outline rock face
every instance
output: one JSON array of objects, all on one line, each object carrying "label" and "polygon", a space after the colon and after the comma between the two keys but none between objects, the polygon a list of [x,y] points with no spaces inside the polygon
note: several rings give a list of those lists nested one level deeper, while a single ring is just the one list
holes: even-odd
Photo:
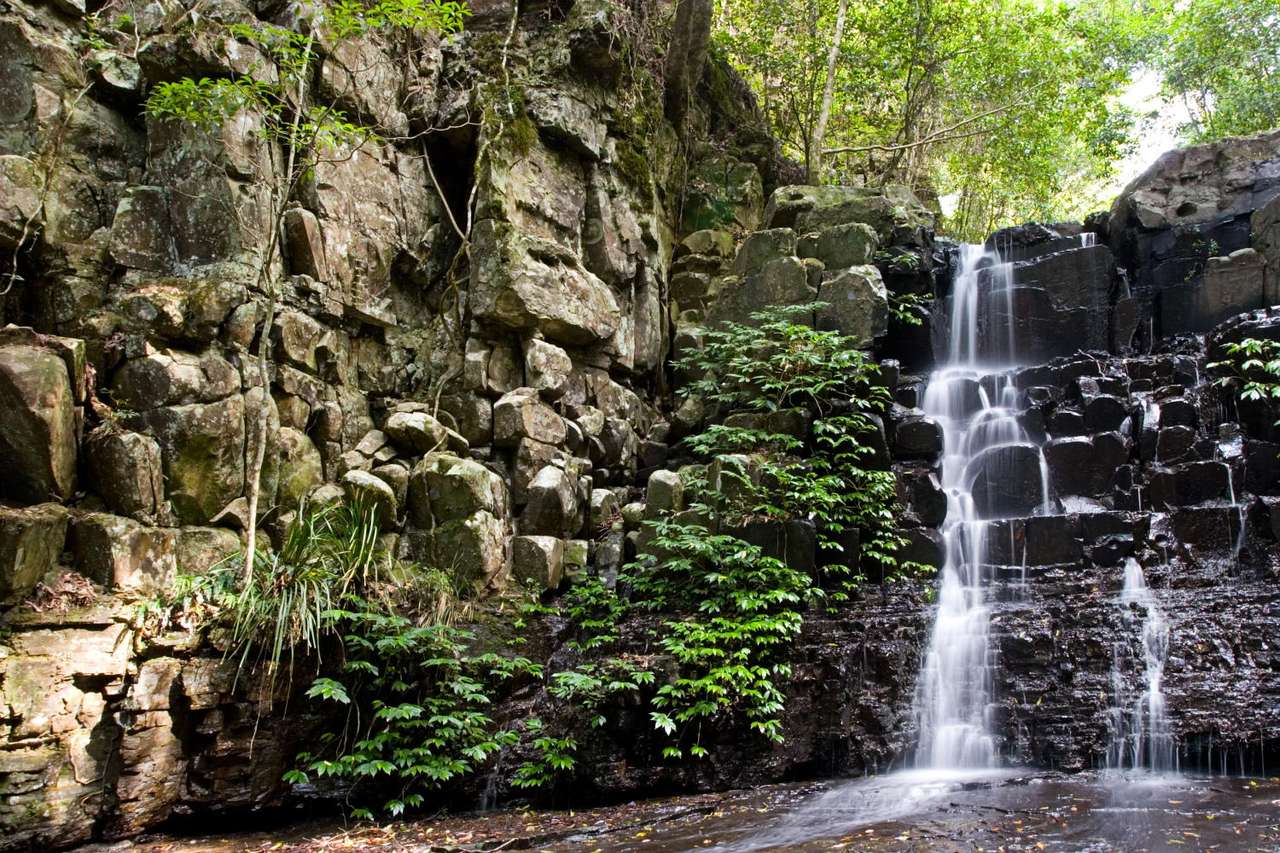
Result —
[{"label": "rock face", "polygon": [[[1168,336],[1189,331],[1204,332],[1234,313],[1275,304],[1274,293],[1268,298],[1264,268],[1274,270],[1275,249],[1274,210],[1280,187],[1276,177],[1280,164],[1280,132],[1273,131],[1253,137],[1227,140],[1168,152],[1127,187],[1115,204],[1107,222],[1107,240],[1121,264],[1129,270],[1132,293],[1153,317],[1156,336]],[[1241,253],[1252,248],[1257,254]]]},{"label": "rock face", "polygon": [[[258,269],[269,244],[268,153],[252,116],[209,129],[139,117],[142,94],[188,73],[215,78],[252,72],[254,64],[220,22],[255,20],[257,6],[226,0],[207,16],[134,15],[135,33],[111,29],[89,70],[76,58],[82,12],[75,4],[12,3],[0,17],[0,261],[17,258],[22,277],[0,309],[0,611],[0,850],[43,849],[132,836],[176,816],[206,817],[274,806],[287,792],[280,778],[309,734],[302,716],[282,716],[269,685],[235,677],[218,651],[184,636],[139,634],[135,602],[164,592],[177,573],[203,573],[242,545],[254,460],[262,450],[260,542],[272,541],[304,501],[374,500],[397,559],[431,565],[481,596],[529,583],[550,597],[589,573],[613,582],[652,519],[697,503],[679,472],[682,438],[716,416],[699,400],[674,408],[670,359],[698,347],[708,327],[782,305],[826,304],[796,318],[853,337],[882,361],[882,378],[899,404],[870,439],[876,463],[898,473],[909,559],[937,566],[947,503],[937,473],[944,451],[938,426],[914,409],[931,362],[930,329],[946,318],[940,300],[916,328],[891,315],[891,298],[946,295],[945,243],[933,241],[933,215],[905,188],[799,187],[733,72],[687,42],[678,110],[653,74],[667,22],[654,4],[580,0],[548,14],[521,8],[510,40],[511,122],[474,122],[493,111],[494,41],[511,27],[511,5],[474,3],[465,33],[429,44],[416,64],[375,39],[319,51],[316,89],[387,140],[319,165],[281,224],[285,246],[271,262],[279,304],[269,326]],[[1179,737],[1247,750],[1276,730],[1275,584],[1280,434],[1269,406],[1227,406],[1202,379],[1227,340],[1280,334],[1276,313],[1227,317],[1278,300],[1277,134],[1169,155],[1128,189],[1107,220],[1081,227],[1026,226],[996,235],[1013,264],[1013,285],[989,294],[1024,341],[1017,405],[1029,433],[1047,439],[1044,470],[1028,447],[1002,448],[974,470],[986,515],[1003,517],[987,548],[993,571],[1027,581],[995,614],[1003,752],[1014,759],[1075,768],[1097,758],[1108,636],[1127,637],[1108,597],[1121,559],[1137,555],[1180,618],[1179,654],[1165,675]],[[889,767],[911,745],[913,680],[929,619],[924,583],[867,592],[832,616],[814,612],[793,650],[782,746],[773,747],[730,725],[707,736],[715,757],[697,769],[662,764],[649,722],[625,707],[579,756],[583,796],[611,797]],[[803,572],[819,565],[813,524],[752,522],[737,533]],[[790,409],[744,422],[809,440],[810,422]],[[505,699],[499,715],[513,719],[550,700],[533,682]],[[531,641],[544,659],[569,654],[561,628]],[[623,641],[650,655],[648,625],[635,622]],[[1174,333],[1212,330],[1207,348],[1167,341]],[[264,339],[275,353],[265,383],[252,355]],[[990,384],[955,384],[973,409]],[[474,222],[465,253],[453,223]],[[41,164],[57,155],[56,178],[46,185]]]},{"label": "rock face", "polygon": [[13,345],[0,348],[0,462],[9,473],[0,488],[7,496],[30,502],[71,497],[75,484],[77,460],[77,422],[71,383],[63,360],[55,353],[33,346]]}]

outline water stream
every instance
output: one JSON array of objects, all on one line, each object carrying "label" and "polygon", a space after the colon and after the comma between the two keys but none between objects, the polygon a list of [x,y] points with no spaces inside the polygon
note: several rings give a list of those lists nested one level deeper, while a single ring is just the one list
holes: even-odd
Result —
[{"label": "water stream", "polygon": [[1114,704],[1110,712],[1111,741],[1107,755],[1108,769],[1133,768],[1164,772],[1177,770],[1177,754],[1169,723],[1163,687],[1164,669],[1169,650],[1170,628],[1154,593],[1147,584],[1142,566],[1132,557],[1125,562],[1123,587],[1118,598],[1125,624],[1139,624],[1142,658],[1142,690],[1134,698],[1125,677],[1124,662],[1129,646],[1124,640],[1117,641],[1114,651],[1112,677]]},{"label": "water stream", "polygon": [[[945,543],[945,561],[939,586],[937,612],[916,687],[915,712],[919,735],[914,761],[919,768],[948,769],[993,767],[997,762],[997,750],[989,720],[995,659],[989,636],[991,571],[987,558],[987,539],[992,519],[1000,515],[999,507],[975,500],[975,482],[996,451],[1023,446],[1035,447],[1017,418],[1017,391],[1011,376],[1017,350],[1012,319],[1012,265],[984,247],[963,245],[952,289],[947,363],[932,374],[923,399],[924,412],[939,423],[943,436],[941,478],[948,502],[947,518],[940,531]],[[1040,455],[1041,504],[1047,503],[1047,475]]]}]

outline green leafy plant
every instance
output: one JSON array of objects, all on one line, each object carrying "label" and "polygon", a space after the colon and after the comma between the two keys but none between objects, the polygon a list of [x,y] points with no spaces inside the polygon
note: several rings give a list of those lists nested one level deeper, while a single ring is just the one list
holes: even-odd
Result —
[{"label": "green leafy plant", "polygon": [[256,550],[249,577],[242,576],[243,554],[231,553],[202,576],[180,575],[159,602],[149,602],[143,617],[153,634],[176,626],[191,630],[206,628],[218,631],[229,658],[236,659],[238,678],[250,671],[264,670],[273,684],[282,667],[290,677],[299,657],[320,661],[327,641],[337,636],[332,612],[348,596],[372,587],[392,563],[379,542],[378,507],[359,498],[348,502],[319,505],[304,500],[286,529],[278,551]]},{"label": "green leafy plant", "polygon": [[[891,472],[876,468],[873,438],[881,427],[876,419],[891,405],[890,391],[880,383],[879,367],[852,339],[836,332],[816,330],[805,322],[823,307],[822,303],[776,308],[752,315],[753,325],[729,324],[706,332],[703,348],[686,356],[677,366],[695,378],[680,393],[714,404],[726,419],[685,440],[688,449],[713,463],[720,482],[694,481],[692,491],[704,497],[699,509],[732,527],[758,521],[808,520],[814,524],[819,545],[828,556],[826,575],[834,581],[831,600],[842,601],[863,577],[862,560],[874,562],[886,579],[913,574],[921,567],[900,561],[896,555],[907,544],[897,529],[896,482]],[[859,554],[846,553],[846,543],[855,531],[860,541]],[[755,417],[729,417],[742,412]]]},{"label": "green leafy plant", "polygon": [[423,805],[427,794],[451,780],[475,771],[501,750],[519,742],[519,732],[498,728],[489,714],[493,693],[499,684],[521,676],[540,677],[541,668],[525,658],[475,650],[476,636],[465,629],[439,624],[418,625],[403,616],[385,612],[370,602],[354,600],[351,608],[330,614],[343,630],[345,657],[338,673],[316,679],[306,695],[342,708],[346,715],[336,730],[325,731],[319,738],[319,748],[298,755],[300,767],[287,774],[287,782],[304,783],[314,778],[328,778],[350,785],[355,817],[372,818],[375,807],[393,815]]},{"label": "green leafy plant", "polygon": [[524,731],[533,737],[532,746],[538,756],[519,765],[510,780],[513,787],[526,789],[546,787],[552,783],[557,775],[572,771],[577,763],[574,754],[577,748],[577,741],[571,737],[558,738],[548,735],[541,719],[533,718],[524,722]]},{"label": "green leafy plant", "polygon": [[675,739],[663,752],[667,757],[705,756],[701,726],[736,713],[744,714],[751,729],[776,742],[781,740],[782,681],[790,675],[790,666],[784,662],[786,645],[800,633],[803,609],[820,594],[807,576],[734,536],[713,533],[701,525],[668,520],[651,522],[653,537],[646,550],[654,557],[628,566],[627,577],[636,607],[676,615],[664,621],[660,646],[677,664],[677,673],[658,689],[650,716],[656,728]]},{"label": "green leafy plant", "polygon": [[1240,399],[1258,402],[1271,402],[1280,406],[1280,341],[1250,338],[1237,343],[1227,343],[1224,348],[1228,359],[1210,364],[1210,369],[1222,369],[1226,374],[1218,379],[1219,384],[1228,387],[1236,387]]}]

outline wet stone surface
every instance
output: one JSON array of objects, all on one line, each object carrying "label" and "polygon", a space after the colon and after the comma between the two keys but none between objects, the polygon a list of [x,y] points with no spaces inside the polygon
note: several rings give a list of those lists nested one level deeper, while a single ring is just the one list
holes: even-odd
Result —
[{"label": "wet stone surface", "polygon": [[[473,851],[519,850],[648,853],[853,850],[862,851],[1014,851],[1213,850],[1250,851],[1275,850],[1280,843],[1280,779],[1225,777],[1208,778],[1093,773],[1076,775],[1009,769],[942,777],[930,771],[909,771],[843,782],[765,786],[749,790],[653,800],[585,811],[506,811],[441,819],[346,827],[322,821],[293,827],[285,832],[179,838],[155,836],[139,839],[128,849],[152,853],[252,851],[256,853],[359,849],[385,851]],[[83,850],[102,851],[122,848],[102,846]]]}]

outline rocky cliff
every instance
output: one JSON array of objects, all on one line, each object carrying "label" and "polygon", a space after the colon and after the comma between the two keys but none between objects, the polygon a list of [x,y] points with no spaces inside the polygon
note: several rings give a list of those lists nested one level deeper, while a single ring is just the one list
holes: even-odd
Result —
[{"label": "rocky cliff", "polygon": [[[900,326],[888,310],[890,294],[946,297],[949,256],[928,212],[904,189],[794,187],[743,86],[661,2],[476,3],[462,36],[417,39],[408,55],[370,35],[323,56],[315,84],[379,132],[380,141],[318,168],[284,218],[280,308],[267,328],[258,268],[270,237],[262,194],[274,162],[250,116],[210,129],[156,121],[141,108],[154,85],[184,76],[245,74],[253,62],[223,24],[289,18],[284,4],[114,2],[89,18],[75,1],[0,4],[0,414],[0,592],[6,631],[0,650],[0,849],[36,848],[127,836],[177,816],[249,811],[278,803],[307,718],[278,712],[268,685],[239,683],[219,653],[182,633],[150,635],[138,604],[241,547],[253,458],[264,443],[262,534],[278,540],[302,495],[329,501],[360,491],[387,506],[389,546],[406,558],[447,567],[467,589],[495,598],[518,584],[554,591],[580,571],[610,575],[635,548],[644,500],[673,509],[674,443],[704,420],[696,403],[673,407],[671,357],[699,344],[701,328],[775,304],[828,303],[812,322],[857,337],[881,357],[898,403],[885,425],[883,460],[894,459],[915,559],[938,563],[938,431],[915,407],[932,359],[928,327]],[[1120,560],[1139,555],[1176,612],[1176,647],[1166,675],[1172,715],[1189,758],[1230,747],[1245,767],[1277,753],[1276,546],[1280,522],[1273,413],[1241,409],[1205,379],[1209,351],[1231,336],[1280,334],[1275,315],[1232,316],[1277,302],[1280,137],[1273,135],[1170,154],[1127,190],[1110,215],[1082,226],[1026,227],[993,237],[1019,259],[1012,313],[1029,344],[1018,380],[1028,428],[1044,436],[1059,514],[1012,520],[990,557],[1010,579],[997,620],[1003,750],[1011,759],[1073,768],[1094,764],[1103,750],[1113,648],[1126,631],[1114,598]],[[620,707],[571,782],[582,799],[887,768],[912,744],[911,695],[929,614],[924,584],[869,590],[833,615],[811,618],[796,649],[781,747],[721,731],[706,762],[663,765],[646,718]],[[507,697],[502,716],[555,711],[536,684]],[[269,388],[262,388],[249,354],[265,334],[275,353]],[[552,619],[534,641],[544,659],[568,654]],[[811,567],[813,551],[786,557]]]}]

